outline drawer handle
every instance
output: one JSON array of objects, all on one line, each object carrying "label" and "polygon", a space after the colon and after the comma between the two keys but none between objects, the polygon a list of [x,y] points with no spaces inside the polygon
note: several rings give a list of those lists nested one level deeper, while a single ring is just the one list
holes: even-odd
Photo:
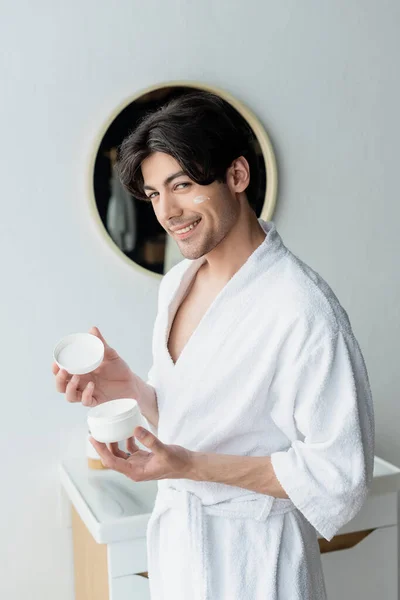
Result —
[{"label": "drawer handle", "polygon": [[321,554],[329,552],[347,549],[354,547],[374,531],[376,529],[370,529],[342,534],[333,537],[332,540],[328,541],[324,539],[318,539]]},{"label": "drawer handle", "polygon": [[143,577],[148,578],[148,572],[142,572],[141,573],[137,573],[135,574]]}]

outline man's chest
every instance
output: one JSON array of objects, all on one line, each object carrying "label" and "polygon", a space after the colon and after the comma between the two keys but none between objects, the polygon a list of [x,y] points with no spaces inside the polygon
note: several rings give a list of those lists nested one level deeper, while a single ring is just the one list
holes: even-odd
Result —
[{"label": "man's chest", "polygon": [[169,353],[174,363],[176,363],[183,350],[220,290],[222,286],[209,286],[203,281],[196,278],[177,309],[171,326],[167,344]]}]

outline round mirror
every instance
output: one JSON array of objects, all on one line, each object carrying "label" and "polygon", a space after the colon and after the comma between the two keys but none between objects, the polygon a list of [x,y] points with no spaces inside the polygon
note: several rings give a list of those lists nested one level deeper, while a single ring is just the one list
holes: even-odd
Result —
[{"label": "round mirror", "polygon": [[259,185],[251,200],[251,205],[257,216],[267,220],[271,219],[275,207],[277,190],[277,175],[276,162],[272,146],[267,133],[255,115],[244,105],[228,93],[213,87],[191,82],[171,82],[151,87],[130,99],[111,116],[104,128],[97,148],[91,164],[91,199],[93,214],[111,247],[115,250],[131,265],[159,277],[184,258],[173,238],[168,235],[157,219],[151,203],[136,198],[127,192],[122,185],[114,168],[117,156],[117,149],[128,134],[132,132],[143,117],[172,99],[195,90],[205,90],[216,94],[229,103],[234,110],[239,122],[248,123],[252,132],[252,142],[257,158],[259,170]]}]

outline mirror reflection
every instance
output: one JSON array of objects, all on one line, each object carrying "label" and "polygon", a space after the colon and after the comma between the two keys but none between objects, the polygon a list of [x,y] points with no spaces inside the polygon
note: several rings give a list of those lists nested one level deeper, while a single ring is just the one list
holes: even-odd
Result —
[{"label": "mirror reflection", "polygon": [[[122,142],[138,125],[143,118],[174,98],[196,91],[194,86],[169,86],[156,89],[141,95],[129,104],[114,118],[104,134],[98,149],[94,165],[93,182],[94,199],[100,219],[107,234],[118,248],[134,263],[161,276],[184,258],[179,249],[178,245],[157,220],[151,202],[146,202],[127,191],[121,183],[115,167],[119,148]],[[261,215],[266,195],[267,179],[267,171],[264,156],[255,133],[243,116],[231,105],[238,126],[247,129],[258,163],[259,181],[249,201],[257,216]]]}]

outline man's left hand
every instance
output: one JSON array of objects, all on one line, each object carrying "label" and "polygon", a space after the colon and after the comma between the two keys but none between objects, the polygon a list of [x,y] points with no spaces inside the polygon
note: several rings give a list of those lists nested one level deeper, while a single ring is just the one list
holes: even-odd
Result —
[{"label": "man's left hand", "polygon": [[[107,444],[99,442],[90,437],[90,441],[100,457],[102,464],[106,467],[119,472],[137,482],[142,481],[179,478],[189,478],[192,467],[192,452],[180,446],[164,444],[154,435],[150,431],[138,426],[134,431],[134,437],[130,437],[126,443],[127,452],[122,451],[116,443]],[[135,442],[135,436],[150,451],[139,449]]]}]

